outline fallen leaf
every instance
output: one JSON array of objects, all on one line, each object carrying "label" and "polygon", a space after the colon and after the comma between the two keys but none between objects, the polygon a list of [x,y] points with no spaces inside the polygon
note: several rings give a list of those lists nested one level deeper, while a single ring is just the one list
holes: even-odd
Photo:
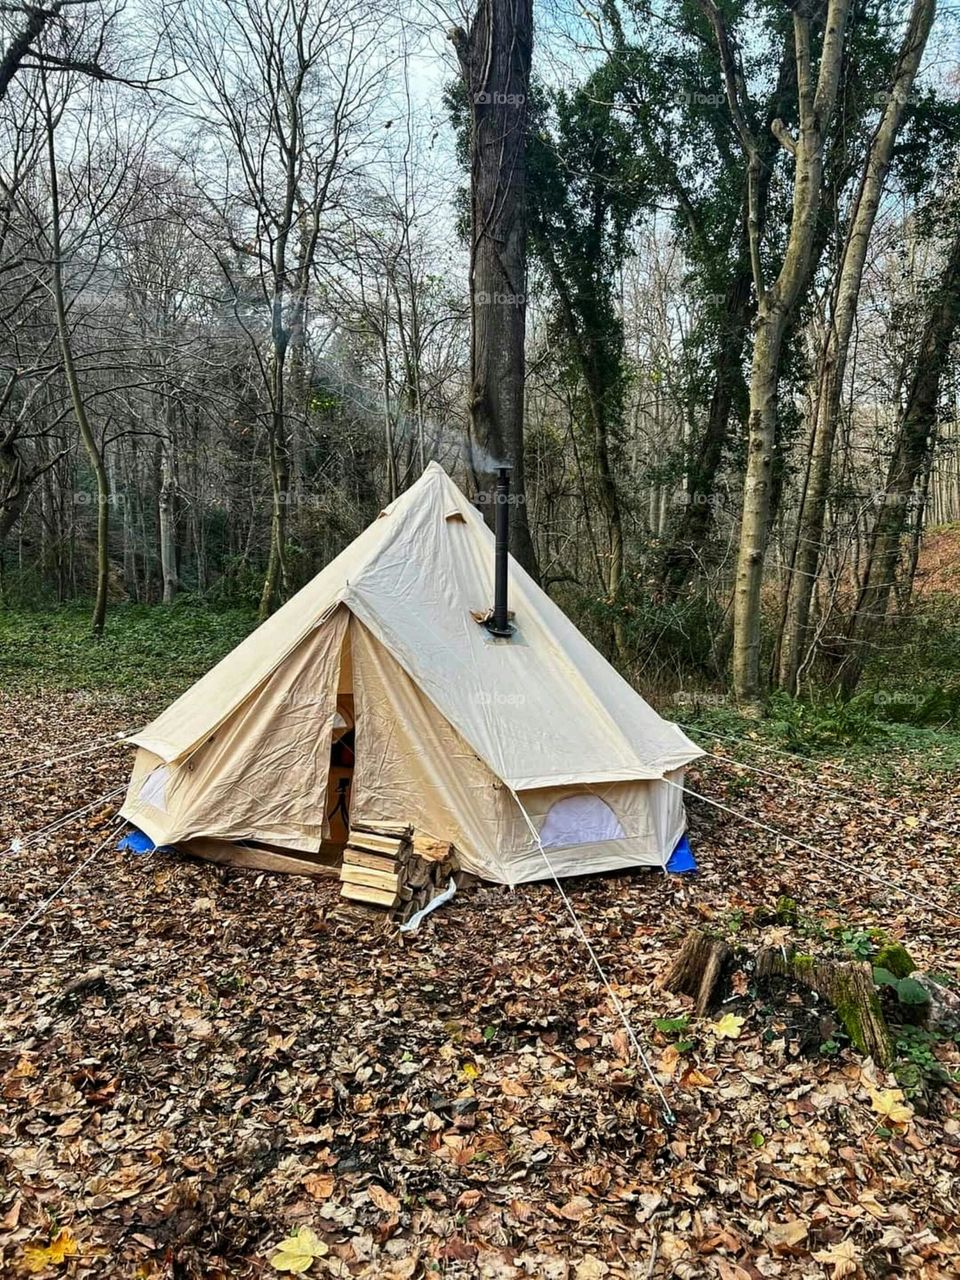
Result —
[{"label": "fallen leaf", "polygon": [[271,1259],[270,1264],[275,1270],[299,1274],[303,1274],[310,1270],[315,1259],[324,1256],[329,1252],[328,1247],[316,1234],[313,1230],[302,1226],[296,1235],[282,1240],[277,1247],[277,1251]]},{"label": "fallen leaf", "polygon": [[817,1252],[813,1254],[814,1260],[832,1266],[831,1280],[842,1280],[842,1277],[855,1274],[858,1268],[858,1260],[852,1240],[845,1240],[827,1250]]},{"label": "fallen leaf", "polygon": [[897,1089],[871,1090],[871,1104],[874,1111],[879,1115],[895,1124],[906,1124],[913,1118],[913,1108],[904,1102],[904,1095],[902,1090]]},{"label": "fallen leaf", "polygon": [[28,1246],[24,1251],[23,1259],[26,1269],[33,1274],[41,1272],[50,1266],[59,1266],[69,1257],[77,1256],[78,1250],[77,1242],[68,1229],[63,1229],[47,1246]]},{"label": "fallen leaf", "polygon": [[765,1234],[766,1242],[775,1250],[793,1248],[806,1238],[808,1231],[808,1225],[800,1219],[795,1219],[789,1222],[781,1224],[773,1224]]},{"label": "fallen leaf", "polygon": [[508,1097],[524,1097],[529,1096],[527,1091],[521,1083],[506,1077],[501,1083],[501,1090],[504,1095]]},{"label": "fallen leaf", "polygon": [[591,1201],[583,1196],[575,1196],[561,1207],[559,1211],[564,1218],[573,1221],[579,1221],[591,1211],[592,1207]]},{"label": "fallen leaf", "polygon": [[735,1039],[739,1037],[745,1021],[743,1017],[732,1014],[727,1014],[716,1022],[708,1024],[707,1029],[720,1039]]},{"label": "fallen leaf", "polygon": [[334,1175],[326,1174],[310,1174],[304,1180],[303,1184],[308,1193],[315,1199],[321,1202],[330,1198],[335,1184]]},{"label": "fallen leaf", "polygon": [[371,1184],[368,1189],[369,1196],[374,1205],[383,1212],[391,1216],[398,1216],[401,1207],[398,1199],[377,1184]]},{"label": "fallen leaf", "polygon": [[593,1255],[586,1255],[577,1265],[575,1271],[575,1280],[600,1280],[609,1274],[609,1266]]}]

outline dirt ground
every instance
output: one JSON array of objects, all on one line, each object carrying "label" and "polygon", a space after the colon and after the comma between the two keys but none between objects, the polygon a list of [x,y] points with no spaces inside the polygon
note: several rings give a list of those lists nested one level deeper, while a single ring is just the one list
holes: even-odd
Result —
[{"label": "dirt ground", "polygon": [[[955,1085],[899,1096],[899,1083],[838,1039],[828,1011],[758,998],[739,973],[735,1014],[682,1023],[689,1004],[656,985],[687,930],[700,922],[744,936],[755,910],[788,893],[826,935],[851,942],[874,925],[905,941],[920,967],[956,979],[960,875],[958,786],[904,764],[896,795],[827,768],[776,761],[796,783],[707,763],[689,773],[690,787],[820,847],[844,867],[694,801],[691,838],[701,869],[693,878],[646,871],[569,882],[571,900],[676,1115],[670,1124],[553,885],[482,886],[461,895],[410,937],[362,938],[327,924],[337,884],[227,870],[165,854],[135,855],[115,850],[114,803],[104,803],[42,840],[11,851],[10,844],[124,782],[128,749],[83,754],[19,774],[18,769],[132,725],[143,713],[119,697],[56,695],[0,698],[0,999],[0,1273],[5,1276],[216,1277],[279,1276],[277,1244],[307,1227],[309,1274],[392,1278],[425,1276],[646,1277],[932,1277],[960,1275],[960,1099]],[[106,839],[105,847],[32,925],[9,941],[31,912]],[[941,1043],[933,1056],[948,1073],[960,1065],[956,1044]],[[853,790],[850,801],[827,796],[810,783]],[[889,891],[896,879],[927,902]]]}]

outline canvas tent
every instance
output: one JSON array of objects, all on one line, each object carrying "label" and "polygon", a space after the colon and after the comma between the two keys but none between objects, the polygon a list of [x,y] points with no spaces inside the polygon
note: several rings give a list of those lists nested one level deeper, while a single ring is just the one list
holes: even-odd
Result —
[{"label": "canvas tent", "polygon": [[[158,844],[176,844],[206,855],[242,861],[240,850],[259,850],[296,868],[335,857],[344,837],[343,800],[353,821],[408,821],[419,831],[456,844],[462,866],[489,880],[513,884],[550,874],[528,821],[533,823],[558,875],[571,875],[637,865],[665,866],[686,825],[681,791],[674,784],[700,751],[675,725],[662,719],[617,673],[521,568],[510,561],[510,602],[516,630],[510,640],[496,639],[476,620],[493,601],[493,537],[476,509],[436,463],[313,580],[132,740],[139,748],[122,814]],[[352,749],[338,760],[338,745],[349,736]]]}]

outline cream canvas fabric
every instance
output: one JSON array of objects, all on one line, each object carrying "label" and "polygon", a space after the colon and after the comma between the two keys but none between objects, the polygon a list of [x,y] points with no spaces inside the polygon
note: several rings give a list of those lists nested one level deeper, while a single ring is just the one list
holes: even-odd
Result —
[{"label": "cream canvas fabric", "polygon": [[510,603],[517,631],[509,641],[494,640],[472,615],[489,609],[493,595],[493,538],[479,514],[436,463],[315,579],[132,740],[140,749],[123,814],[155,839],[170,843],[201,837],[260,840],[299,851],[316,850],[325,833],[325,787],[338,695],[352,690],[358,749],[351,812],[357,818],[404,819],[459,846],[465,866],[489,878],[510,883],[549,874],[519,805],[542,824],[554,799],[580,791],[604,796],[625,833],[623,839],[551,848],[550,861],[561,875],[632,864],[664,865],[683,828],[682,793],[662,780],[682,780],[682,767],[701,753],[678,727],[664,720],[629,686],[515,562],[510,562]]}]

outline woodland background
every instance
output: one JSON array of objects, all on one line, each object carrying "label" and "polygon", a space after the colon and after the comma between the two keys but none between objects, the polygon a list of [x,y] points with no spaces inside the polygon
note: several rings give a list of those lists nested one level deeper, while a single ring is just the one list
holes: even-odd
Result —
[{"label": "woodland background", "polygon": [[435,458],[482,499],[495,459],[514,464],[513,551],[621,669],[653,689],[725,689],[747,704],[767,689],[851,698],[859,687],[887,686],[905,651],[920,653],[909,711],[942,720],[954,714],[952,606],[937,592],[914,591],[925,531],[942,526],[936,562],[954,559],[949,524],[960,519],[960,434],[954,334],[960,309],[956,14],[932,1],[652,5],[631,0],[542,5],[485,0],[473,11],[318,0],[207,0],[139,5],[70,0],[42,9],[8,6],[0,91],[0,597],[7,611],[91,601],[96,635],[115,606],[237,607],[263,616],[310,578]]}]

